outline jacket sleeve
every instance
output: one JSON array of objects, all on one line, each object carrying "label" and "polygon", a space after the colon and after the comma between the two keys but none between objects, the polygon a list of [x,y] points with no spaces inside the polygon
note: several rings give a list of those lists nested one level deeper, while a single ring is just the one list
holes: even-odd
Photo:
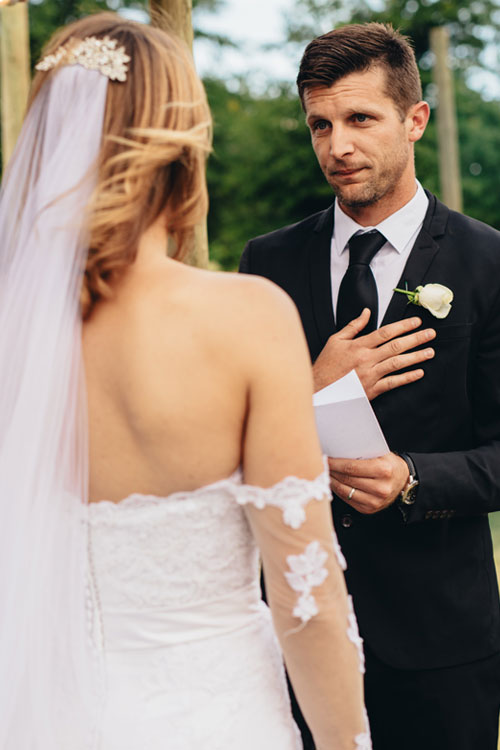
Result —
[{"label": "jacket sleeve", "polygon": [[424,520],[429,521],[460,516],[486,514],[500,509],[500,292],[479,335],[478,343],[471,358],[468,382],[474,434],[474,447],[464,451],[433,453],[408,452],[414,462],[420,482],[416,501],[406,515],[407,523]]},{"label": "jacket sleeve", "polygon": [[241,273],[252,274],[251,265],[251,240],[246,245],[243,251],[241,258],[240,257],[239,272]]}]

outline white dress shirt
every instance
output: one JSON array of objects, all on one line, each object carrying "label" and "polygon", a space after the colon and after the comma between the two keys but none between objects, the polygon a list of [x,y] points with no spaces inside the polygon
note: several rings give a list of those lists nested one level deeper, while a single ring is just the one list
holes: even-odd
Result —
[{"label": "white dress shirt", "polygon": [[334,210],[334,229],[331,245],[331,276],[333,309],[335,314],[340,284],[349,263],[349,255],[348,242],[353,235],[359,232],[365,232],[376,229],[386,237],[387,241],[376,254],[370,264],[378,290],[378,316],[377,327],[380,326],[395,288],[400,279],[410,253],[423,224],[429,201],[420,183],[417,180],[415,196],[399,210],[375,226],[363,227],[343,212],[336,200]]}]

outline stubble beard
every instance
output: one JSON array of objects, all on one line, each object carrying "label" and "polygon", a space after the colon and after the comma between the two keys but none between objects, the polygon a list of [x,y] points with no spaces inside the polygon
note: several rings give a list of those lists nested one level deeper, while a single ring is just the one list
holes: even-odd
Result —
[{"label": "stubble beard", "polygon": [[396,192],[400,180],[407,166],[410,155],[408,149],[401,149],[397,159],[387,168],[383,169],[379,175],[375,175],[364,183],[358,185],[358,191],[351,193],[341,185],[333,184],[332,175],[326,174],[327,180],[332,188],[339,204],[351,209],[359,209],[374,205],[379,202],[383,198]]},{"label": "stubble beard", "polygon": [[329,182],[339,203],[350,209],[362,208],[373,205],[386,195],[390,188],[389,184],[385,190],[377,183],[365,184],[360,194],[350,196],[347,191],[342,188],[342,186],[335,185]]}]

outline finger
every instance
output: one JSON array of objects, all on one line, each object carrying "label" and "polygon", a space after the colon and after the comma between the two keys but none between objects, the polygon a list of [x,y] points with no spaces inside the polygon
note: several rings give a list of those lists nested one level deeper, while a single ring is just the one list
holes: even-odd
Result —
[{"label": "finger", "polygon": [[378,347],[377,351],[378,361],[382,361],[387,358],[400,354],[419,346],[424,345],[436,337],[436,333],[434,329],[427,329],[404,336],[395,338],[383,345]]},{"label": "finger", "polygon": [[354,484],[357,478],[361,477],[376,478],[389,478],[392,472],[391,465],[384,457],[369,459],[356,459],[334,458],[329,457],[328,461],[330,473],[344,475],[353,479]]},{"label": "finger", "polygon": [[421,368],[396,375],[388,375],[378,380],[371,389],[372,399],[382,394],[399,387],[413,383],[424,377],[425,372]]},{"label": "finger", "polygon": [[369,308],[364,308],[361,315],[351,321],[338,332],[338,337],[347,340],[353,339],[365,328],[371,315],[371,312]]},{"label": "finger", "polygon": [[397,337],[402,336],[419,327],[423,323],[419,317],[406,318],[386,325],[361,338],[366,345],[373,347],[379,346]]},{"label": "finger", "polygon": [[370,514],[379,511],[379,501],[375,499],[371,496],[358,488],[354,488],[354,493],[351,492],[353,488],[340,482],[335,479],[331,479],[331,488],[335,495],[361,513],[366,514]]},{"label": "finger", "polygon": [[395,372],[433,358],[435,354],[435,349],[428,347],[410,353],[394,356],[384,360],[375,367],[375,370],[377,377],[382,377],[392,372]]},{"label": "finger", "polygon": [[[335,480],[341,485],[350,488],[355,488],[355,494],[359,495],[360,491],[384,501],[393,491],[393,487],[390,479],[380,479],[357,477],[353,477],[335,472],[330,472],[331,479]],[[351,499],[355,496],[352,494]]]}]

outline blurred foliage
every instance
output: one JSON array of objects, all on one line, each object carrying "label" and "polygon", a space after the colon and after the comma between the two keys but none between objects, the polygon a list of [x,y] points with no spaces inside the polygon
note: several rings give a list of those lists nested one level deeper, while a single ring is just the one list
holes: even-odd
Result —
[{"label": "blurred foliage", "polygon": [[[225,268],[235,267],[245,242],[251,237],[298,220],[328,205],[332,199],[332,194],[317,165],[295,92],[292,88],[282,88],[259,98],[253,97],[242,86],[239,94],[228,92],[222,82],[207,81],[207,89],[214,116],[214,152],[208,172],[211,207],[209,218],[209,233],[212,257]],[[426,98],[435,105],[436,93],[432,80],[432,55],[429,50],[429,31],[433,26],[446,25],[450,31],[451,61],[455,71],[462,181],[465,212],[500,229],[500,208],[498,204],[498,174],[500,170],[500,103],[484,101],[478,93],[467,87],[464,75],[474,66],[487,67],[483,54],[500,38],[500,8],[496,0],[474,0],[466,5],[458,0],[384,0],[375,11],[367,0],[295,0],[292,10],[287,14],[288,41],[305,45],[310,39],[342,23],[375,21],[391,23],[412,38],[420,68]],[[425,187],[439,195],[436,125],[433,111],[425,136],[416,146],[416,164],[418,177]]]},{"label": "blurred foliage", "polygon": [[119,7],[144,7],[145,3],[138,3],[133,0],[121,0],[117,2],[110,0],[44,0],[40,2],[36,1],[30,3],[29,11],[30,15],[30,41],[32,62],[35,63],[39,58],[43,47],[55,30],[62,26],[75,20],[82,16],[101,11],[115,10]]},{"label": "blurred foliage", "polygon": [[300,219],[331,202],[331,192],[324,180],[311,150],[309,136],[298,100],[294,92],[285,87],[261,97],[254,96],[242,86],[238,93],[230,92],[222,81],[208,80],[205,83],[214,118],[214,153],[209,162],[208,175],[210,206],[208,227],[212,257],[225,268],[232,268],[236,265],[244,244],[248,238]]},{"label": "blurred foliage", "polygon": [[[149,0],[30,0],[30,39],[32,62],[38,60],[43,46],[56,29],[83,16],[100,11],[116,11],[124,8],[138,12],[138,16],[142,13],[146,19],[149,9]],[[224,0],[193,0],[194,17],[196,20],[196,11],[203,11],[214,12],[224,7]],[[221,36],[208,34],[196,26],[195,19],[195,37],[204,37],[220,44],[231,44],[231,41]]]},{"label": "blurred foliage", "polygon": [[[241,81],[236,91],[222,80],[209,79],[205,83],[214,118],[214,151],[208,166],[210,205],[208,225],[212,258],[224,269],[236,268],[243,246],[249,238],[299,220],[331,204],[332,194],[316,162],[300,105],[293,86],[270,84],[267,93],[256,95]],[[498,198],[498,175],[500,171],[500,101],[486,102],[480,94],[467,87],[465,74],[473,65],[484,65],[485,44],[498,38],[500,26],[499,3],[492,0],[476,0],[464,6],[456,0],[382,0],[374,11],[366,0],[290,0],[288,39],[301,44],[340,23],[372,20],[389,21],[413,38],[422,74],[426,98],[433,104],[436,97],[431,78],[432,57],[429,53],[428,33],[431,26],[445,22],[450,30],[455,71],[464,208],[468,214],[500,228],[500,210]],[[37,60],[41,48],[56,28],[82,15],[104,9],[123,10],[128,13],[148,10],[148,0],[32,0],[30,4],[30,29],[33,60]],[[424,186],[439,195],[439,187],[435,122],[432,117],[426,133],[416,147],[417,173]],[[222,12],[225,0],[193,0],[195,35],[204,37],[203,16],[205,12]],[[229,41],[216,37],[215,42]]]},{"label": "blurred foliage", "polygon": [[[214,118],[214,153],[209,162],[208,181],[211,201],[208,226],[212,258],[226,269],[235,268],[245,244],[249,238],[299,220],[329,205],[332,200],[332,193],[320,170],[310,144],[310,138],[294,88],[283,87],[260,97],[251,94],[242,86],[238,93],[229,91],[222,81],[208,80],[205,83]],[[500,171],[500,102],[487,102],[459,80],[457,95],[462,180],[465,212],[500,229],[500,210],[498,198],[498,175]],[[416,161],[417,175],[425,187],[439,196],[439,185],[435,122],[431,121],[423,138],[416,146]]]},{"label": "blurred foliage", "polygon": [[362,23],[372,21],[389,23],[411,37],[420,67],[425,71],[429,69],[432,62],[429,58],[429,30],[436,26],[447,26],[450,36],[454,67],[465,70],[471,65],[485,65],[482,55],[487,44],[500,41],[500,6],[498,0],[473,0],[467,4],[459,0],[386,0],[382,3],[376,3],[377,9],[367,0],[294,0],[293,11],[287,15],[288,37],[290,41],[306,43],[316,36],[344,23]]}]

